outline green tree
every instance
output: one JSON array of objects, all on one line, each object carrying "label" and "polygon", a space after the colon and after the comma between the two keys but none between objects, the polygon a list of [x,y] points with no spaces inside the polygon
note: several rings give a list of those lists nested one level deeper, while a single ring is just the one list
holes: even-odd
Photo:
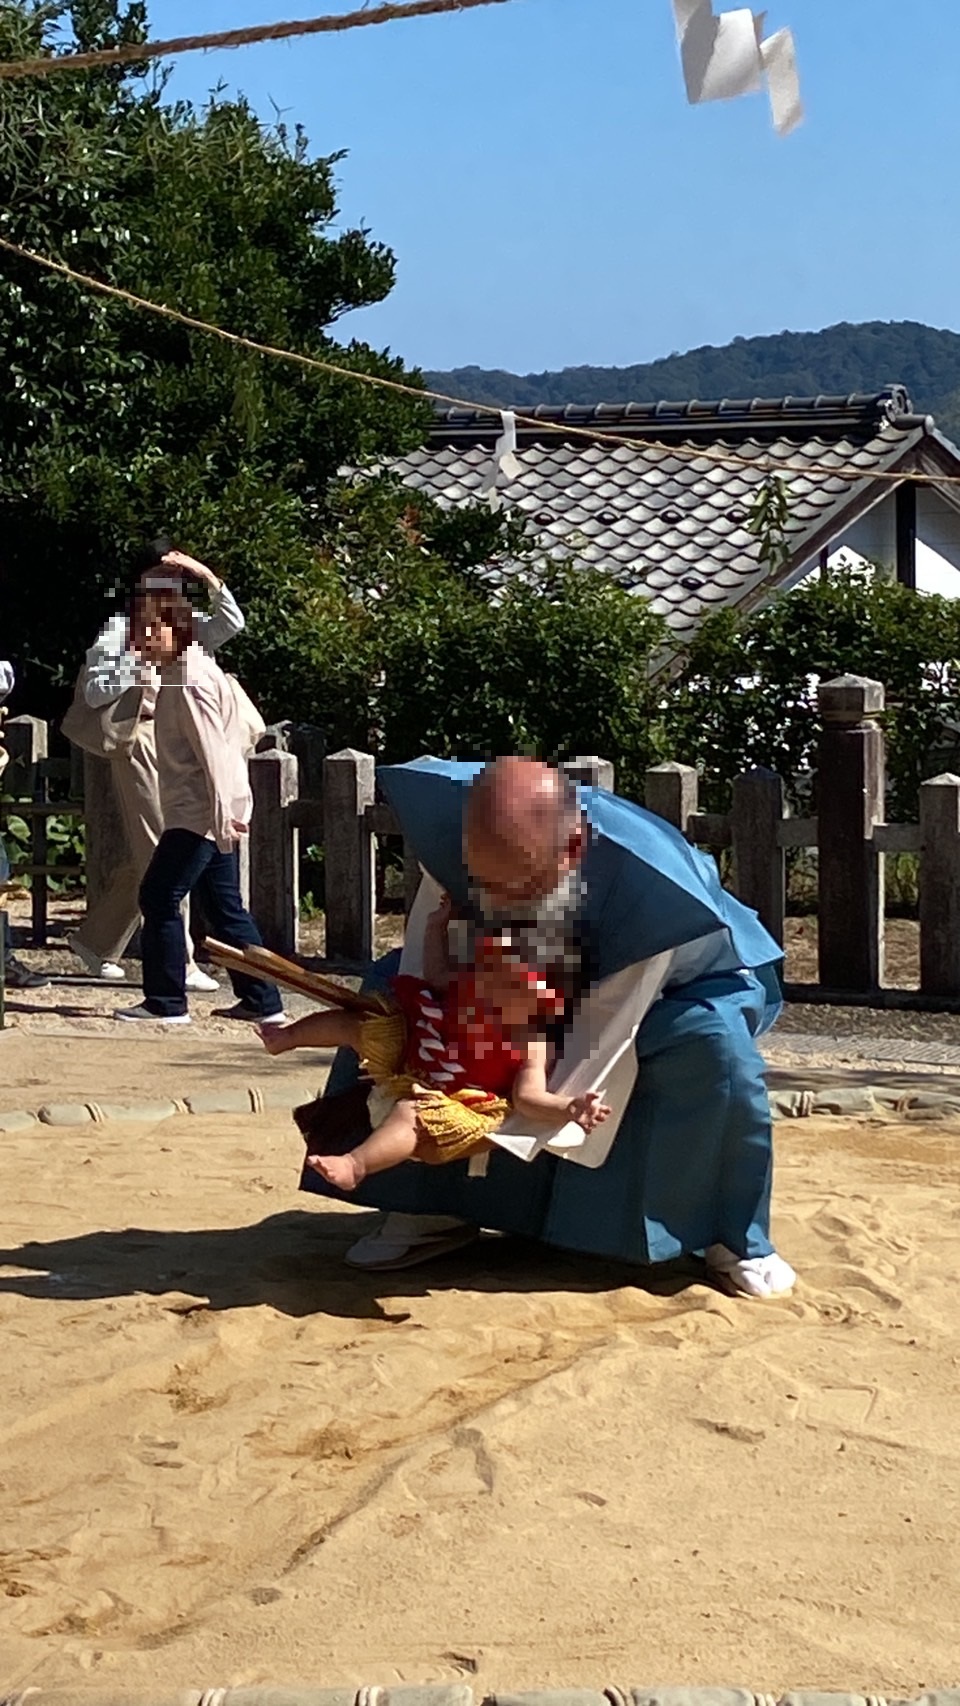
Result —
[{"label": "green tree", "polygon": [[[115,598],[132,544],[162,530],[225,567],[251,613],[251,641],[283,654],[285,622],[315,599],[316,551],[324,535],[328,483],[342,464],[407,450],[423,436],[424,409],[411,400],[244,351],[145,312],[120,306],[8,254],[0,254],[0,354],[8,381],[0,393],[0,568],[5,647],[19,658],[32,711],[55,711],[89,641]],[[0,235],[119,286],[267,343],[382,376],[406,378],[401,363],[358,342],[338,346],[332,333],[344,313],[382,299],[394,283],[394,256],[363,229],[339,230],[334,173],[341,155],[312,159],[303,131],[262,125],[245,101],[216,94],[202,111],[164,99],[164,77],[136,67],[0,83]],[[74,4],[8,2],[0,6],[0,57],[58,51],[65,31],[83,49],[145,39],[146,15],[140,0],[74,0]]]},{"label": "green tree", "polygon": [[644,599],[633,597],[601,573],[543,559],[539,545],[509,511],[493,514],[484,506],[445,512],[389,476],[357,485],[337,484],[329,495],[326,537],[310,576],[296,589],[297,607],[287,614],[305,636],[292,670],[288,656],[241,639],[244,661],[285,715],[321,724],[330,742],[355,744],[396,762],[427,751],[439,756],[481,757],[526,749],[552,758],[597,751],[617,758],[623,780],[638,787],[643,768],[659,756],[656,695],[649,664],[665,639],[664,625]]},{"label": "green tree", "polygon": [[[4,646],[28,666],[24,700],[34,712],[56,712],[88,642],[112,603],[132,544],[162,530],[230,574],[248,619],[230,657],[269,716],[320,724],[332,745],[348,741],[399,759],[424,750],[475,755],[507,750],[608,751],[635,769],[652,755],[648,660],[663,634],[647,607],[594,574],[542,563],[519,521],[481,505],[445,512],[386,477],[343,482],[337,471],[390,457],[420,442],[427,416],[418,402],[238,349],[176,323],[106,301],[20,259],[0,258],[0,347],[12,380],[0,399],[0,572],[3,576]],[[164,78],[140,68],[0,84],[0,235],[133,292],[267,343],[389,378],[405,378],[401,363],[354,342],[343,349],[333,339],[342,314],[383,297],[393,284],[394,258],[364,230],[339,231],[333,174],[341,156],[313,159],[300,129],[265,128],[243,100],[217,94],[202,111],[165,100]],[[57,51],[66,29],[82,48],[143,39],[147,23],[140,0],[0,1],[0,55]],[[502,588],[492,572],[510,562]]]},{"label": "green tree", "polygon": [[924,777],[957,764],[960,731],[960,602],[909,590],[868,567],[811,581],[746,618],[726,610],[706,620],[690,645],[683,673],[663,696],[662,715],[671,757],[698,765],[704,777],[708,807],[725,810],[733,777],[756,764],[777,770],[787,782],[813,773],[820,730],[816,690],[819,682],[850,672],[878,679],[887,690],[888,810],[905,818],[917,811],[917,790]]}]

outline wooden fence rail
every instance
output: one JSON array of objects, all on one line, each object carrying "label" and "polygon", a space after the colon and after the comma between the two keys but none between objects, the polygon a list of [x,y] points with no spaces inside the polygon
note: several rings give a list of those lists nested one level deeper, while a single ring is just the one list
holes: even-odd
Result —
[{"label": "wooden fence rail", "polygon": [[[820,686],[819,703],[823,727],[817,769],[817,817],[792,817],[787,810],[783,780],[769,770],[755,769],[734,780],[729,814],[700,812],[696,769],[677,763],[661,764],[646,774],[645,807],[673,824],[692,844],[732,854],[731,887],[759,916],[777,941],[783,943],[786,899],[786,851],[797,847],[818,850],[820,986],[839,995],[871,996],[883,984],[883,862],[886,854],[914,853],[919,856],[920,982],[923,995],[960,1001],[960,778],[945,774],[922,784],[917,824],[886,824],[883,815],[885,764],[882,685],[866,678],[846,676]],[[328,959],[358,965],[372,955],[376,902],[377,844],[401,835],[391,810],[376,798],[374,757],[351,749],[325,755],[320,731],[279,725],[268,733],[249,765],[255,804],[245,876],[250,902],[268,946],[287,955],[297,953],[299,918],[298,870],[300,840],[323,849]],[[6,727],[19,756],[21,781],[32,774],[31,803],[6,809],[33,815],[34,831],[34,942],[42,944],[46,929],[44,825],[51,811],[80,810],[80,805],[49,806],[45,797],[46,731],[13,732],[34,719],[13,719]],[[84,760],[88,890],[94,900],[122,849],[106,761]],[[613,766],[600,758],[581,758],[564,767],[579,782],[613,788]],[[409,847],[404,847],[404,896],[409,909],[420,875]]]}]

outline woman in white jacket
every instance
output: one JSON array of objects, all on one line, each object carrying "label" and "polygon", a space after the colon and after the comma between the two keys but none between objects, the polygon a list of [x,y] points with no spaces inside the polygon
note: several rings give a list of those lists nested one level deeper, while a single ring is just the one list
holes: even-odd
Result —
[{"label": "woman in white jacket", "polygon": [[[185,941],[180,908],[185,897],[195,891],[213,936],[233,946],[260,945],[261,937],[240,895],[238,847],[249,827],[252,799],[235,696],[227,676],[196,640],[192,608],[183,595],[170,591],[145,592],[136,600],[130,622],[130,644],[144,662],[160,671],[155,713],[155,732],[163,831],[140,888],[144,1002],[114,1015],[120,1020],[188,1024]],[[263,1024],[284,1019],[277,987],[259,978],[231,975],[237,1003],[230,1016]]]},{"label": "woman in white jacket", "polygon": [[[140,711],[133,739],[109,754],[115,795],[120,808],[127,844],[127,859],[116,866],[105,891],[67,942],[92,976],[109,981],[122,981],[126,975],[120,962],[140,922],[138,889],[164,826],[159,799],[154,721],[156,681],[131,650],[128,616],[123,611],[109,620],[87,653],[82,693],[90,710],[101,711],[120,700],[131,688],[140,694]],[[185,578],[207,589],[211,612],[193,612],[194,638],[211,654],[244,629],[244,618],[227,586],[205,563],[174,548],[169,538],[159,538],[138,553],[136,563],[140,589],[182,591]],[[215,993],[219,983],[194,963],[188,932],[187,941],[187,989]],[[185,908],[184,927],[189,930],[189,912]]]}]

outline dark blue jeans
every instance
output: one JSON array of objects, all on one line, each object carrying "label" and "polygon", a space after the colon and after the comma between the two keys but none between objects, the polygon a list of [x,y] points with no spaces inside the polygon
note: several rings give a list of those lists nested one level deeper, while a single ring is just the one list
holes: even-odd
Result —
[{"label": "dark blue jeans", "polygon": [[[240,893],[238,852],[221,853],[214,842],[185,829],[170,829],[162,834],[138,894],[143,918],[141,945],[145,1005],[159,1017],[170,1017],[187,1012],[185,985],[186,947],[180,907],[185,895],[196,891],[212,936],[233,947],[262,944],[255,922],[245,908]],[[230,973],[235,996],[262,1018],[282,1011],[282,1002],[276,986],[261,979]]]}]

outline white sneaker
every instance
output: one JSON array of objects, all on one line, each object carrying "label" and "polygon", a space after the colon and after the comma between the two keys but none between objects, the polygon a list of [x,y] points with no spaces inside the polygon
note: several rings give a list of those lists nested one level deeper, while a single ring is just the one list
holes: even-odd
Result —
[{"label": "white sneaker", "polygon": [[158,1015],[152,1012],[144,1001],[134,1007],[115,1011],[113,1017],[117,1020],[127,1022],[139,1022],[146,1021],[161,1025],[188,1025],[192,1022],[189,1013],[174,1015]]},{"label": "white sneaker", "polygon": [[790,1265],[775,1252],[756,1258],[739,1258],[725,1246],[717,1244],[708,1248],[705,1256],[708,1271],[730,1294],[761,1298],[787,1294],[796,1283],[797,1275]]},{"label": "white sneaker", "polygon": [[195,965],[186,975],[185,982],[185,987],[188,991],[210,993],[219,992],[220,986],[217,980]]},{"label": "white sneaker", "polygon": [[417,1216],[396,1212],[387,1214],[381,1226],[374,1232],[362,1238],[347,1251],[345,1261],[352,1267],[369,1271],[389,1271],[415,1266],[462,1247],[479,1238],[479,1228],[449,1216]]},{"label": "white sneaker", "polygon": [[67,946],[80,960],[91,976],[106,981],[117,982],[125,980],[125,972],[121,965],[108,961],[103,961],[82,943],[77,934],[67,935]]}]

